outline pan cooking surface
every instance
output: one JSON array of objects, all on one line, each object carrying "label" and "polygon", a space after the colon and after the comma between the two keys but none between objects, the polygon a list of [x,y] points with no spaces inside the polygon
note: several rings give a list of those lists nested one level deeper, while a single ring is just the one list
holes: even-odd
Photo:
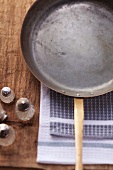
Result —
[{"label": "pan cooking surface", "polygon": [[75,2],[73,3],[66,3],[54,5],[53,8],[49,7],[41,16],[36,18],[34,22],[30,27],[27,21],[26,25],[26,29],[22,29],[25,37],[27,31],[24,31],[29,29],[29,35],[21,40],[25,43],[22,46],[23,49],[27,49],[27,52],[23,52],[25,59],[34,75],[44,83],[51,88],[57,91],[71,96],[84,97],[95,96],[104,93],[113,89],[113,28],[113,15],[112,11],[108,8],[99,4],[87,2]]}]

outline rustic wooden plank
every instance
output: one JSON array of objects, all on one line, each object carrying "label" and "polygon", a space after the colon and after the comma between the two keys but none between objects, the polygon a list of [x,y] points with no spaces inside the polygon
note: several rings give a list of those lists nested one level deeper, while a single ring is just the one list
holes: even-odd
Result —
[{"label": "rustic wooden plank", "polygon": [[[36,0],[0,0],[0,90],[4,86],[9,86],[15,91],[16,97],[15,101],[11,105],[2,104],[5,110],[7,111],[9,118],[7,122],[9,125],[13,126],[16,132],[16,139],[13,145],[6,147],[0,147],[0,162],[1,170],[6,170],[6,167],[22,167],[26,170],[27,169],[23,167],[36,168],[42,170],[53,170],[51,169],[58,170],[74,170],[74,166],[49,165],[42,165],[36,163],[37,141],[38,130],[39,108],[39,98],[40,98],[39,94],[40,84],[38,80],[31,74],[26,65],[23,59],[20,46],[20,36],[21,26],[25,15],[27,11],[32,4]],[[26,124],[24,124],[16,118],[15,113],[15,102],[19,97],[26,97],[30,99],[34,105],[36,110],[36,113],[33,119]],[[97,166],[92,165],[90,166],[84,166],[84,170],[112,170],[113,166],[106,165],[104,166],[97,165]],[[12,168],[17,170],[19,168]]]},{"label": "rustic wooden plank", "polygon": [[8,124],[13,125],[16,131],[16,140],[14,144],[12,146],[8,147],[0,147],[0,165],[3,166],[23,166],[28,167],[37,166],[36,161],[36,153],[38,125],[39,105],[39,82],[32,76],[27,67],[24,61],[21,53],[20,42],[20,34],[22,22],[26,12],[31,5],[34,1],[35,0],[20,0],[1,0],[0,3],[0,88],[4,87],[2,86],[8,86],[15,90],[16,95],[16,99],[17,99],[23,96],[28,97],[32,102],[35,106],[36,110],[36,113],[32,121],[25,125],[24,124],[19,122],[15,115],[15,105],[14,103],[10,105],[3,104],[3,106],[6,110],[9,116],[9,119]]}]

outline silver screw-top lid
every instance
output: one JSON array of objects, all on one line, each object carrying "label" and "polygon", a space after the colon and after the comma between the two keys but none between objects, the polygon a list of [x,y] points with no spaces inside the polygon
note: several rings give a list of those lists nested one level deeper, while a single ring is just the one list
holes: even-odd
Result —
[{"label": "silver screw-top lid", "polygon": [[22,99],[18,100],[17,104],[18,108],[19,111],[24,112],[28,110],[30,106],[30,103],[28,99],[26,98],[20,98]]},{"label": "silver screw-top lid", "polygon": [[0,97],[3,102],[6,103],[10,103],[14,100],[15,96],[14,91],[12,90],[8,87],[3,87],[1,91]]},{"label": "silver screw-top lid", "polygon": [[8,87],[3,87],[1,91],[1,93],[4,97],[8,97],[11,93],[11,89]]},{"label": "silver screw-top lid", "polygon": [[4,121],[8,118],[8,114],[7,116],[6,112],[2,111],[0,113],[0,123]]},{"label": "silver screw-top lid", "polygon": [[30,120],[33,116],[35,111],[33,106],[30,101],[26,98],[21,98],[17,101],[16,106],[16,114],[19,119],[23,121],[25,121]]},{"label": "silver screw-top lid", "polygon": [[14,129],[10,126],[9,126],[6,124],[2,124],[4,123],[0,124],[0,145],[4,146],[8,146],[12,144],[14,142],[15,138],[15,133]]},{"label": "silver screw-top lid", "polygon": [[6,138],[9,134],[9,126],[5,124],[0,124],[0,138]]},{"label": "silver screw-top lid", "polygon": [[2,107],[1,102],[0,104],[0,123],[6,120],[8,116],[7,116],[6,112]]}]

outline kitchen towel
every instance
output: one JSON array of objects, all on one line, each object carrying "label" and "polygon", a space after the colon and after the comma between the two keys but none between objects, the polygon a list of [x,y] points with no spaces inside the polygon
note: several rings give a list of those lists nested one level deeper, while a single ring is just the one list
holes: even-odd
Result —
[{"label": "kitchen towel", "polygon": [[[111,92],[104,95],[98,96],[99,97],[88,98],[84,99],[84,120],[85,118],[84,125],[84,139],[90,138],[91,139],[95,138],[102,139],[113,139],[113,92]],[[50,90],[50,134],[52,135],[65,136],[70,137],[74,137],[74,101],[72,97],[69,97],[58,93],[52,90]]]},{"label": "kitchen towel", "polygon": [[[41,87],[40,111],[40,118],[38,142],[37,153],[37,162],[42,163],[65,164],[75,164],[76,160],[75,155],[74,129],[73,112],[73,98],[58,93],[51,90],[42,84]],[[108,94],[97,97],[84,100],[85,119],[84,124],[84,130],[83,151],[83,164],[113,164],[113,92],[108,93]]]}]

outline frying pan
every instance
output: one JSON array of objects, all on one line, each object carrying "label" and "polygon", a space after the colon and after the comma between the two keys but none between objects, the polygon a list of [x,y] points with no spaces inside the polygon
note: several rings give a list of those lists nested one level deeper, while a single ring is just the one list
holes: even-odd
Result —
[{"label": "frying pan", "polygon": [[39,80],[52,89],[63,94],[75,97],[74,102],[75,131],[76,145],[76,170],[82,170],[82,142],[83,120],[84,117],[83,100],[84,97],[91,97],[98,96],[113,90],[113,1],[109,0],[53,0],[37,0],[32,6],[28,12],[25,18],[22,26],[21,37],[21,46],[24,58],[28,66],[31,71]]}]

